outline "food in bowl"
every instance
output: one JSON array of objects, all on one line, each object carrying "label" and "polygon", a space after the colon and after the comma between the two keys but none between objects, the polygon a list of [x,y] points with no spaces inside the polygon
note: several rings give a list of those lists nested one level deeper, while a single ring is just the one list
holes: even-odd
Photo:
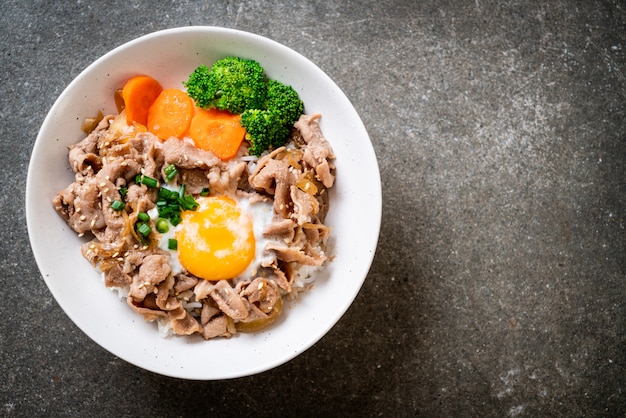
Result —
[{"label": "food in bowl", "polygon": [[[133,310],[147,320],[156,322],[163,335],[200,335],[205,339],[233,336],[239,332],[254,332],[270,325],[280,316],[284,298],[294,299],[314,282],[316,272],[330,259],[326,246],[331,230],[323,222],[330,206],[328,190],[335,184],[335,156],[318,123],[320,114],[306,115],[292,88],[267,78],[250,93],[238,78],[235,94],[223,84],[232,82],[233,77],[215,76],[222,68],[243,65],[246,74],[254,61],[230,56],[208,67],[198,67],[181,89],[163,89],[158,81],[147,75],[132,76],[119,91],[120,112],[90,121],[86,137],[69,148],[69,163],[75,174],[74,181],[56,195],[53,201],[55,210],[80,237],[93,237],[81,246],[82,255],[102,273],[106,287],[116,290]],[[255,102],[241,105],[239,92],[255,96]]]}]

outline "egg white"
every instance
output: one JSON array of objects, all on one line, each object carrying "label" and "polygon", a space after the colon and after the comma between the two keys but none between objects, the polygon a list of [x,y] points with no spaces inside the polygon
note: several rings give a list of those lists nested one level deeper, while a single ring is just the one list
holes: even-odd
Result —
[{"label": "egg white", "polygon": [[[268,243],[272,242],[278,242],[277,240],[264,237],[263,233],[265,226],[271,223],[275,215],[272,201],[253,201],[248,197],[244,195],[229,195],[236,203],[238,208],[243,214],[247,214],[251,218],[255,240],[255,256],[244,272],[234,279],[247,279],[253,277],[258,271],[263,261],[267,260],[271,256],[265,253],[265,249]],[[184,226],[184,221],[174,227],[168,220],[169,231],[161,233],[158,239],[158,247],[163,250],[169,253],[169,263],[174,275],[185,272],[186,271],[180,262],[179,257],[179,250],[168,250],[168,239],[176,239],[176,235]],[[148,213],[154,222],[159,218],[157,209],[153,208]],[[173,190],[177,190],[172,185],[168,185],[168,189]]]}]

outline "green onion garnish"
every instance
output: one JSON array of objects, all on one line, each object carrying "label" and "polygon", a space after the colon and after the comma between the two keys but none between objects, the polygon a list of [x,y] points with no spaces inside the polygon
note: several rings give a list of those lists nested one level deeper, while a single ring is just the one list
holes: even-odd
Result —
[{"label": "green onion garnish", "polygon": [[179,202],[180,206],[183,210],[186,210],[195,211],[199,205],[195,199],[190,195],[188,195],[181,198],[179,198]]},{"label": "green onion garnish", "polygon": [[165,233],[169,231],[169,228],[167,220],[163,218],[159,218],[156,222],[156,228],[159,233]]},{"label": "green onion garnish", "polygon": [[114,210],[119,211],[123,210],[125,207],[125,203],[122,201],[117,199],[112,202],[110,207]]},{"label": "green onion garnish", "polygon": [[123,186],[119,188],[118,191],[121,197],[124,198],[126,195],[128,191],[128,188],[125,186]]},{"label": "green onion garnish", "polygon": [[173,215],[172,215],[170,219],[170,223],[174,226],[176,226],[182,222],[182,219],[180,213],[178,213]]},{"label": "green onion garnish", "polygon": [[174,164],[170,164],[164,168],[164,172],[166,180],[168,182],[172,180],[178,173],[178,172],[175,165]]},{"label": "green onion garnish", "polygon": [[166,200],[169,198],[170,194],[170,190],[162,187],[158,189],[158,198],[161,199]]},{"label": "green onion garnish", "polygon": [[210,191],[208,187],[206,187],[202,189],[200,193],[201,194],[199,195],[204,197],[209,195],[210,193]]},{"label": "green onion garnish", "polygon": [[185,195],[186,187],[183,183],[178,191],[174,191],[163,187],[158,188],[158,198],[156,204],[159,217],[169,221],[174,227],[182,221],[181,212],[185,210],[196,210],[199,205],[192,195]]},{"label": "green onion garnish", "polygon": [[145,212],[139,212],[137,215],[137,219],[140,221],[145,222],[149,222],[150,218],[150,216]]},{"label": "green onion garnish", "polygon": [[151,229],[148,223],[139,222],[136,224],[137,228],[137,232],[143,236],[143,237],[147,237],[151,232]]},{"label": "green onion garnish", "polygon": [[177,240],[175,239],[168,239],[168,249],[171,250],[177,250]]},{"label": "green onion garnish", "polygon": [[142,174],[138,174],[135,178],[135,182],[138,184],[143,184],[149,187],[154,188],[158,187],[158,181],[155,179],[148,176],[146,176]]}]

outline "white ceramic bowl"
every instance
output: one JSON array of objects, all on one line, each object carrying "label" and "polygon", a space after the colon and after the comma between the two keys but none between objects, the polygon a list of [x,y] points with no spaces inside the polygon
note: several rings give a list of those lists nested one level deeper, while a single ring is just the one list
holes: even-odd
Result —
[{"label": "white ceramic bowl", "polygon": [[[381,186],[377,161],[366,130],[356,111],[339,87],[318,67],[296,52],[267,38],[236,30],[212,27],[186,27],[155,32],[127,43],[111,51],[86,68],[61,94],[44,120],[33,150],[28,173],[26,196],[26,214],[32,249],[43,278],[59,304],[80,329],[106,350],[132,364],[160,374],[187,379],[208,380],[232,378],[259,373],[284,363],[306,350],[327,333],[353,302],[368,272],[377,246],[381,217]],[[205,341],[200,338],[179,337],[161,338],[155,324],[146,322],[105,286],[99,274],[80,254],[81,241],[52,208],[51,200],[74,179],[67,160],[68,146],[85,137],[79,128],[85,117],[92,116],[100,109],[107,113],[115,113],[114,92],[130,77],[140,73],[152,75],[166,87],[182,87],[182,82],[199,64],[209,64],[228,54],[258,60],[270,77],[291,85],[300,93],[307,113],[322,113],[321,128],[336,154],[337,180],[331,194],[330,210],[326,222],[332,227],[334,260],[328,263],[311,290],[301,295],[295,303],[288,303],[279,322],[264,331],[250,334],[238,334],[232,338]]]}]

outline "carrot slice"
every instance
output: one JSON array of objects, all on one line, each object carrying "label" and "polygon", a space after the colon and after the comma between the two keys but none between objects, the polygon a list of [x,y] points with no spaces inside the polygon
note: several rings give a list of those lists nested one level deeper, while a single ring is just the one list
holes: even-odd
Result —
[{"label": "carrot slice", "polygon": [[246,130],[240,124],[240,115],[234,114],[228,112],[215,109],[204,110],[200,108],[193,118],[190,125],[189,132],[194,144],[199,148],[210,151],[223,160],[227,160],[235,156],[246,134]]},{"label": "carrot slice", "polygon": [[151,106],[163,89],[158,81],[148,76],[141,75],[133,77],[127,81],[122,90],[122,97],[124,101],[126,112],[126,120],[129,125],[135,122],[145,126],[147,122],[148,111]]},{"label": "carrot slice", "polygon": [[194,101],[184,91],[173,88],[168,88],[161,92],[149,109],[147,119],[147,129],[164,141],[173,136],[180,138],[186,133],[189,127],[195,111]]}]

